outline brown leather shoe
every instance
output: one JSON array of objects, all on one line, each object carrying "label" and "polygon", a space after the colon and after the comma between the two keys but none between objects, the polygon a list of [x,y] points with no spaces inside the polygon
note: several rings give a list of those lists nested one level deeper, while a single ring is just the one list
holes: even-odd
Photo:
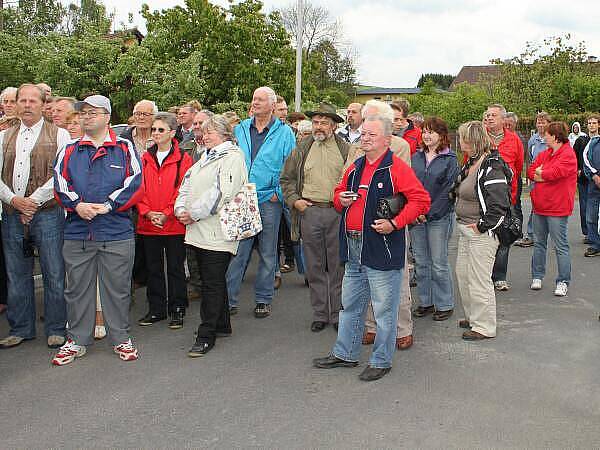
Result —
[{"label": "brown leather shoe", "polygon": [[413,345],[413,335],[409,335],[404,337],[398,338],[396,340],[396,345],[399,350],[405,350],[409,348]]},{"label": "brown leather shoe", "polygon": [[463,333],[462,338],[465,340],[475,341],[476,340],[483,340],[492,338],[493,337],[486,336],[480,333],[476,332],[472,330],[468,330]]},{"label": "brown leather shoe", "polygon": [[470,323],[468,320],[464,319],[463,319],[459,321],[458,324],[459,327],[465,329],[470,329]]},{"label": "brown leather shoe", "polygon": [[362,343],[364,345],[372,345],[374,342],[376,335],[376,333],[369,332],[365,332],[363,336]]},{"label": "brown leather shoe", "polygon": [[274,289],[277,290],[281,287],[282,281],[282,277],[280,276],[275,276],[274,281]]}]

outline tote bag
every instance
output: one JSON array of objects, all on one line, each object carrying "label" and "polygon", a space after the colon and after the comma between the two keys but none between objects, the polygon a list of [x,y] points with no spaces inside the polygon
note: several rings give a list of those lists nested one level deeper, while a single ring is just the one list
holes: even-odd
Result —
[{"label": "tote bag", "polygon": [[245,239],[257,235],[262,229],[262,223],[258,203],[256,188],[255,183],[245,183],[235,196],[220,210],[220,221],[222,230],[226,240],[232,241]]}]

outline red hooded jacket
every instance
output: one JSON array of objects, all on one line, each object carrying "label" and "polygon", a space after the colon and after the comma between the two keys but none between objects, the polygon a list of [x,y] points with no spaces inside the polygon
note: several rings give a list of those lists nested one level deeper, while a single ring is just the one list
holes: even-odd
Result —
[{"label": "red hooded jacket", "polygon": [[498,146],[498,150],[502,158],[511,169],[513,173],[511,192],[511,199],[512,205],[515,205],[517,200],[518,179],[521,175],[524,159],[524,149],[521,141],[517,134],[505,128],[504,131],[504,137]]},{"label": "red hooded jacket", "polygon": [[[145,193],[142,199],[137,205],[139,216],[137,226],[137,233],[144,235],[185,235],[185,226],[174,217],[174,205],[181,183],[186,172],[193,164],[192,158],[185,152],[180,149],[177,141],[173,139],[171,151],[159,167],[156,156],[157,146],[151,148],[142,156],[143,178]],[[168,218],[162,228],[155,227],[146,216],[149,211],[163,212]]]}]

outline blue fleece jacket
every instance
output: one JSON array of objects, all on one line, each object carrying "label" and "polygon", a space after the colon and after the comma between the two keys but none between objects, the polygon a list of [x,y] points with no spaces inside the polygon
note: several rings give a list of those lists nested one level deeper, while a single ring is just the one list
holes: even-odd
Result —
[{"label": "blue fleece jacket", "polygon": [[448,195],[454,184],[459,172],[456,155],[451,149],[446,153],[442,153],[435,157],[427,167],[425,151],[419,150],[411,157],[411,166],[419,180],[430,195],[431,199],[431,206],[426,218],[431,221],[441,219],[454,210],[454,204],[450,200]]},{"label": "blue fleece jacket", "polygon": [[256,184],[259,204],[268,201],[275,193],[281,202],[283,202],[283,196],[279,180],[285,161],[297,143],[292,128],[278,120],[272,125],[254,161],[251,160],[251,148],[250,125],[254,119],[250,118],[243,121],[235,128],[234,133],[240,147],[244,153],[249,174],[249,181]]}]

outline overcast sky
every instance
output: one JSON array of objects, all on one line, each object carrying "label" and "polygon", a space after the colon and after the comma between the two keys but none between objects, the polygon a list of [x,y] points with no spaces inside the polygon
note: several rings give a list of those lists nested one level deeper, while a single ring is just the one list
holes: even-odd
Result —
[{"label": "overcast sky", "polygon": [[[447,73],[456,75],[463,65],[483,65],[493,58],[505,59],[520,54],[527,41],[540,41],[547,37],[571,33],[574,42],[585,41],[589,53],[600,57],[600,14],[596,0],[504,0],[500,1],[478,0],[312,0],[313,4],[324,6],[342,23],[345,38],[356,48],[358,55],[358,77],[361,84],[385,87],[415,87],[421,73]],[[139,12],[143,3],[147,3],[152,10],[161,9],[184,4],[184,0],[150,0],[144,1],[103,0],[109,12],[116,12],[116,23],[126,22],[129,11],[134,13],[134,23],[142,30],[146,29]],[[291,0],[264,0],[265,10],[269,11],[289,5]],[[227,7],[227,0],[215,0],[211,2]]]}]

